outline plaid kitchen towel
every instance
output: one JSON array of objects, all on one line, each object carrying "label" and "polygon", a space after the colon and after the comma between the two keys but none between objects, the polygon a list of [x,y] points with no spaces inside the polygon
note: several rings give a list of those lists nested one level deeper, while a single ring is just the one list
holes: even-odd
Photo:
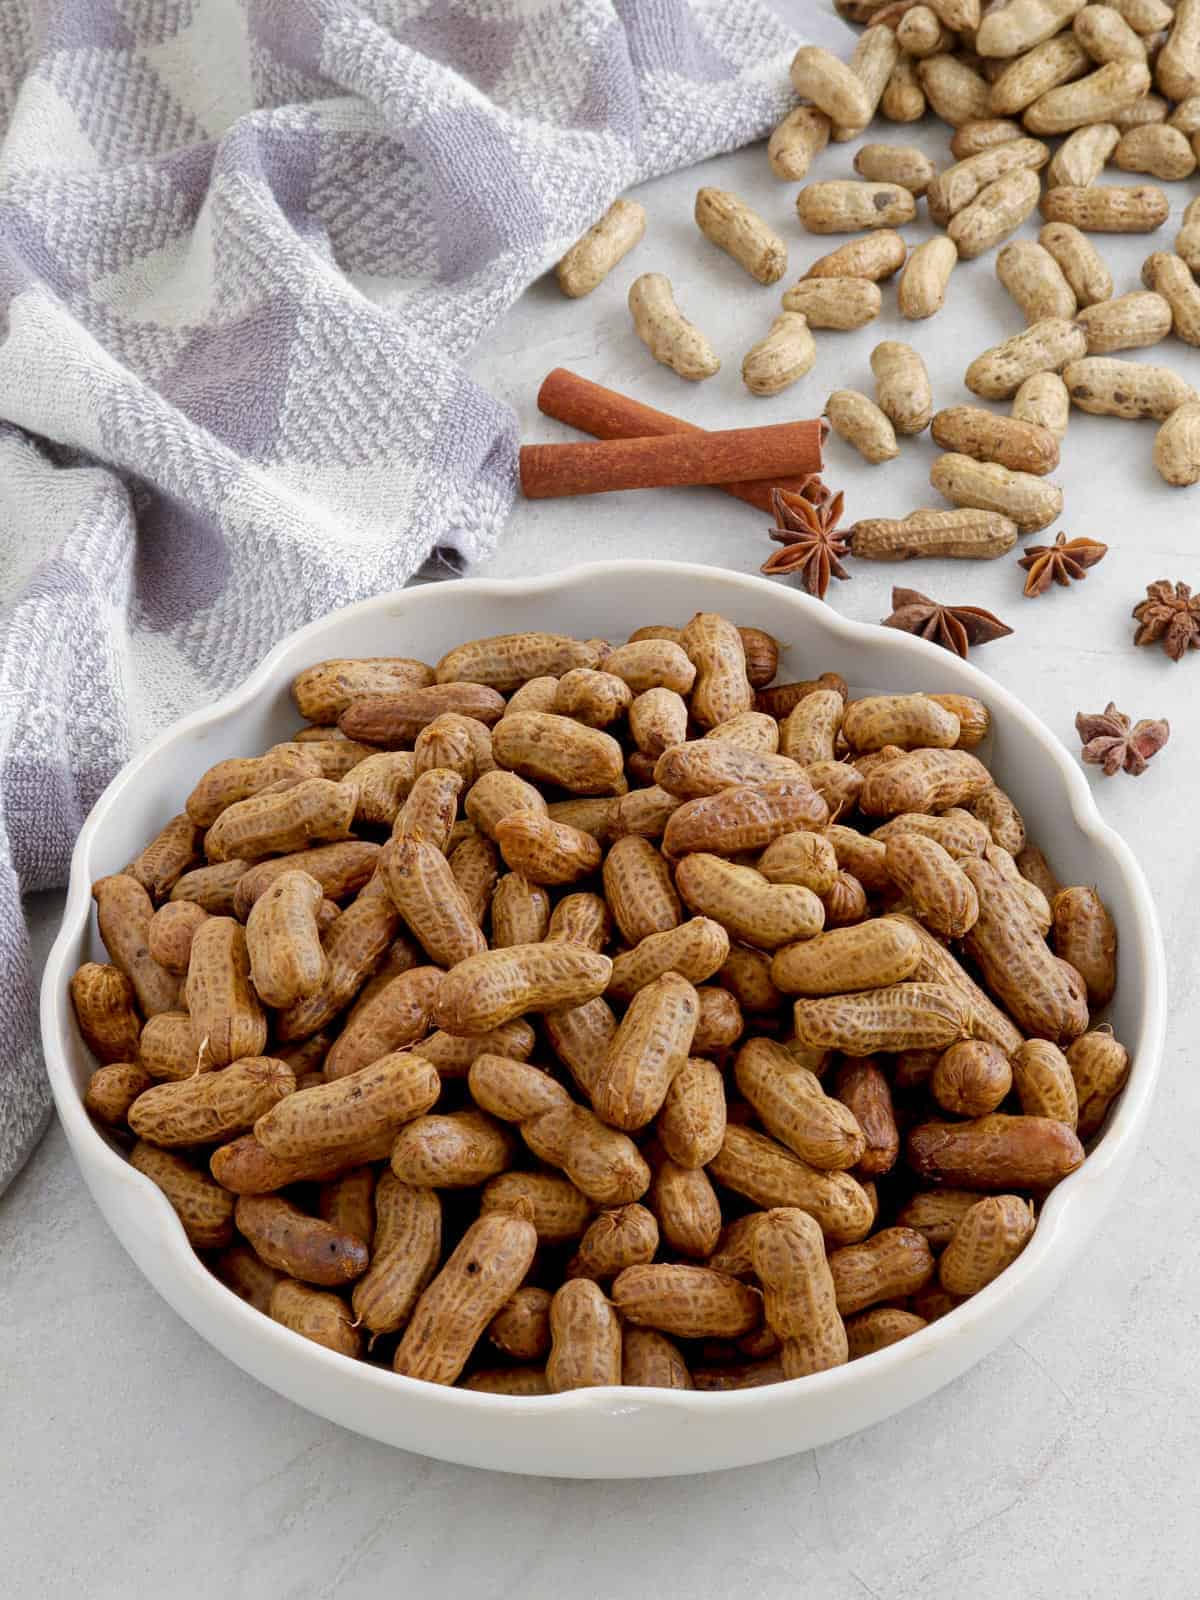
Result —
[{"label": "plaid kitchen towel", "polygon": [[32,1148],[48,1113],[21,893],[63,884],[78,823],[117,768],[160,726],[236,684],[282,634],[334,607],[403,583],[435,549],[466,563],[492,550],[514,492],[516,442],[513,416],[463,375],[460,360],[523,290],[630,184],[761,137],[789,105],[785,64],[797,41],[785,18],[834,33],[842,25],[808,0],[768,8],[763,0],[0,0],[0,1039],[0,1189]]}]

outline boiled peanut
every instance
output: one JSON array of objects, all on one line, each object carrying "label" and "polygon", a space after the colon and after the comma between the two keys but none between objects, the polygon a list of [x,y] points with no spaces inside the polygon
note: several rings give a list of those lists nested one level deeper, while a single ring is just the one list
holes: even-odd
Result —
[{"label": "boiled peanut", "polygon": [[98,1068],[91,1074],[84,1096],[84,1106],[97,1120],[114,1127],[125,1126],[130,1108],[151,1087],[153,1080],[143,1068],[132,1062],[113,1062]]},{"label": "boiled peanut", "polygon": [[[528,680],[548,675],[558,678],[573,668],[598,666],[600,655],[596,643],[545,632],[530,631],[481,638],[453,648],[442,657],[435,668],[438,685],[457,684],[485,685],[501,694],[517,689]],[[497,717],[489,715],[482,719],[491,724]],[[448,704],[441,709],[457,710],[462,708]]]},{"label": "boiled peanut", "polygon": [[452,874],[445,856],[437,846],[417,837],[404,835],[391,839],[380,859],[380,875],[389,897],[433,963],[448,968],[486,950],[486,942],[466,898]]},{"label": "boiled peanut", "polygon": [[507,1355],[518,1361],[544,1360],[550,1349],[550,1308],[553,1297],[549,1291],[535,1286],[525,1286],[518,1289],[493,1318],[487,1329],[487,1338]]},{"label": "boiled peanut", "polygon": [[941,1257],[938,1270],[942,1287],[953,1294],[969,1296],[983,1288],[1016,1259],[1034,1231],[1035,1221],[1031,1204],[1017,1195],[1005,1194],[980,1199],[966,1212]]},{"label": "boiled peanut", "polygon": [[1079,228],[1066,221],[1047,222],[1039,232],[1039,242],[1054,257],[1075,294],[1079,307],[1086,307],[1111,298],[1114,280],[1093,244]]},{"label": "boiled peanut", "polygon": [[170,902],[195,903],[210,914],[229,915],[234,913],[234,896],[237,885],[248,869],[248,863],[238,860],[196,868],[184,874],[171,889]]},{"label": "boiled peanut", "polygon": [[927,156],[917,148],[884,144],[864,144],[854,156],[854,170],[868,181],[901,185],[917,196],[924,194],[935,175],[935,168]]},{"label": "boiled peanut", "polygon": [[704,1266],[649,1264],[630,1266],[617,1275],[612,1288],[612,1302],[624,1320],[682,1338],[736,1338],[758,1324],[762,1314],[759,1292],[731,1277]]},{"label": "boiled peanut", "polygon": [[646,215],[644,207],[638,202],[623,198],[615,201],[602,216],[565,254],[557,264],[556,275],[560,289],[568,297],[577,298],[590,294],[640,241],[645,233]]},{"label": "boiled peanut", "polygon": [[543,1019],[546,1035],[553,1049],[584,1093],[590,1097],[590,1092],[617,1026],[616,1018],[610,1006],[600,997],[581,1005],[552,1011]]},{"label": "boiled peanut", "polygon": [[113,964],[131,983],[138,1007],[146,1018],[177,1008],[180,988],[179,979],[156,962],[149,952],[147,941],[154,908],[146,889],[134,878],[124,873],[102,878],[92,886],[92,896],[96,902],[99,931]]},{"label": "boiled peanut", "polygon": [[705,1261],[715,1248],[721,1231],[721,1209],[711,1183],[703,1168],[681,1166],[664,1157],[655,1159],[653,1177],[647,1200],[658,1219],[664,1242],[672,1254]]},{"label": "boiled peanut", "polygon": [[874,117],[883,93],[901,53],[896,36],[890,28],[866,29],[860,36],[848,64],[849,69],[859,80],[865,92],[868,111],[866,122],[862,122],[853,117],[833,119],[832,137],[837,143],[856,138]]},{"label": "boiled peanut", "polygon": [[843,1170],[856,1166],[865,1151],[865,1137],[851,1111],[841,1102],[826,1095],[816,1075],[797,1066],[787,1051],[773,1041],[759,1038],[745,1043],[738,1054],[735,1072],[738,1089],[754,1108],[766,1131],[812,1167],[827,1170]]},{"label": "boiled peanut", "polygon": [[505,717],[493,728],[493,753],[498,764],[525,777],[555,784],[578,794],[610,793],[622,779],[623,758],[620,746],[610,735],[556,714],[524,713]]},{"label": "boiled peanut", "polygon": [[629,709],[629,728],[639,749],[656,758],[671,745],[685,742],[687,734],[687,704],[677,692],[663,687],[657,687],[640,693],[632,702]]},{"label": "boiled peanut", "polygon": [[138,1058],[140,1025],[134,1006],[134,988],[128,977],[117,966],[88,962],[77,969],[70,982],[70,994],[77,1021],[86,1044],[101,1063],[130,1062]]},{"label": "boiled peanut", "polygon": [[1063,1123],[1047,1118],[994,1113],[971,1121],[952,1123],[923,1123],[910,1130],[907,1140],[907,1160],[915,1172],[936,1182],[979,1191],[1003,1192],[1012,1189],[1049,1189],[1081,1164],[1085,1154],[1074,1132]]},{"label": "boiled peanut", "polygon": [[430,845],[443,854],[449,849],[463,783],[462,773],[449,768],[434,768],[423,771],[417,776],[394,821],[392,831],[392,841],[418,841]]},{"label": "boiled peanut", "polygon": [[635,280],[629,291],[628,302],[636,333],[656,360],[690,381],[701,381],[714,375],[720,369],[720,360],[704,334],[682,314],[675,300],[670,280],[660,273],[645,273]]},{"label": "boiled peanut", "polygon": [[882,1306],[847,1319],[845,1325],[849,1360],[853,1361],[887,1347],[919,1331],[928,1325],[926,1319],[914,1313]]},{"label": "boiled peanut", "polygon": [[1177,129],[1163,124],[1151,124],[1131,128],[1123,133],[1113,155],[1114,164],[1123,170],[1148,174],[1163,181],[1179,181],[1192,175],[1196,171],[1197,159],[1188,138]]},{"label": "boiled peanut", "polygon": [[387,692],[393,689],[428,686],[434,682],[434,670],[423,662],[405,658],[368,658],[364,659],[334,659],[318,663],[304,670],[293,679],[290,692],[301,716],[312,723],[332,725],[353,699],[361,695]]},{"label": "boiled peanut", "polygon": [[546,1379],[549,1392],[559,1393],[582,1388],[618,1384],[622,1381],[621,1328],[615,1311],[600,1289],[589,1279],[567,1281],[554,1294],[549,1313],[551,1347],[546,1367]]},{"label": "boiled peanut", "polygon": [[1200,480],[1200,403],[1188,402],[1176,408],[1163,423],[1156,434],[1153,456],[1155,467],[1166,482],[1174,486],[1188,486]]},{"label": "boiled peanut", "polygon": [[429,1109],[440,1093],[440,1080],[432,1063],[414,1053],[394,1052],[336,1080],[296,1092],[267,1111],[254,1124],[255,1136],[270,1154],[285,1159],[358,1146],[389,1128],[395,1133],[405,1123]]},{"label": "boiled peanut", "polygon": [[860,1175],[875,1176],[891,1170],[899,1155],[900,1137],[893,1108],[890,1086],[885,1075],[871,1058],[849,1059],[843,1061],[837,1072],[835,1094],[850,1111],[862,1132],[867,1145],[855,1168]]},{"label": "boiled peanut", "polygon": [[676,1389],[690,1389],[694,1387],[691,1375],[682,1355],[672,1342],[656,1330],[631,1325],[622,1331],[622,1358],[621,1381],[624,1385]]},{"label": "boiled peanut", "polygon": [[585,668],[577,668],[567,672],[559,681],[554,711],[572,717],[591,727],[605,727],[627,712],[633,694],[622,679],[608,672]]},{"label": "boiled peanut", "polygon": [[1068,1059],[1056,1046],[1043,1039],[1026,1040],[1011,1060],[1013,1084],[1020,1100],[1022,1110],[1026,1115],[1050,1117],[1074,1129],[1078,1119],[1078,1098]]},{"label": "boiled peanut", "polygon": [[888,871],[911,905],[918,919],[934,932],[948,938],[961,938],[974,926],[979,914],[978,896],[973,885],[951,855],[934,839],[915,832],[901,832],[889,838],[886,845]]},{"label": "boiled peanut", "polygon": [[1164,94],[1174,100],[1182,100],[1200,91],[1200,11],[1195,0],[1179,0],[1167,39],[1155,62],[1155,82]]},{"label": "boiled peanut", "polygon": [[189,1147],[222,1142],[253,1127],[257,1119],[296,1089],[294,1076],[284,1063],[268,1057],[246,1056],[219,1070],[183,1080],[164,1082],[146,1090],[129,1109],[129,1127],[140,1139],[163,1148]]},{"label": "boiled peanut", "polygon": [[596,870],[601,865],[602,849],[591,835],[569,825],[532,812],[517,812],[498,823],[495,830],[497,843],[507,865],[533,882],[556,885],[572,883]]},{"label": "boiled peanut", "polygon": [[539,790],[514,773],[497,769],[480,776],[467,792],[463,804],[466,815],[488,837],[494,839],[497,825],[508,816],[523,811],[538,815],[546,815],[546,803]]},{"label": "boiled peanut", "polygon": [[871,119],[872,111],[866,88],[852,70],[829,51],[816,47],[806,46],[798,50],[790,66],[791,85],[802,99],[810,101],[834,123],[856,128],[864,128]]},{"label": "boiled peanut", "polygon": [[846,1331],[836,1303],[836,1294],[820,1228],[812,1218],[796,1208],[774,1208],[760,1219],[750,1242],[755,1273],[764,1287],[764,1314],[767,1324],[783,1342],[782,1360],[785,1376],[799,1377],[845,1363],[848,1352]]},{"label": "boiled peanut", "polygon": [[1003,1052],[995,1045],[983,1040],[966,1040],[952,1046],[939,1059],[930,1080],[931,1093],[942,1108],[959,1116],[979,1117],[996,1110],[1008,1094],[1013,1082],[1011,1067]]},{"label": "boiled peanut", "polygon": [[659,1112],[675,1074],[686,1064],[700,1006],[693,986],[676,972],[668,972],[639,990],[617,1029],[590,1095],[597,1112],[607,1123],[631,1131],[644,1126]]},{"label": "boiled peanut", "polygon": [[982,971],[984,980],[1027,1034],[1052,1039],[1073,1038],[1087,1027],[1087,1010],[1084,980],[1064,962],[1056,961],[1045,944],[1020,893],[989,863],[969,858],[960,865],[977,890],[980,909],[978,920],[966,937],[966,950]]},{"label": "boiled peanut", "polygon": [[507,948],[511,946],[541,942],[547,938],[550,918],[550,897],[546,890],[517,872],[508,872],[497,883],[491,903],[493,948]]},{"label": "boiled peanut", "polygon": [[683,1168],[703,1167],[720,1150],[725,1128],[725,1096],[722,1075],[713,1063],[692,1057],[675,1075],[667,1092],[658,1121],[658,1133],[665,1151],[672,1161]]},{"label": "boiled peanut", "polygon": [[1117,936],[1114,922],[1095,889],[1079,886],[1065,889],[1055,896],[1052,907],[1055,951],[1079,972],[1086,982],[1089,1006],[1095,1010],[1102,1009],[1111,999],[1116,987],[1116,964]]},{"label": "boiled peanut", "polygon": [[841,1247],[830,1254],[828,1263],[839,1313],[846,1316],[883,1300],[905,1297],[919,1291],[934,1276],[935,1266],[929,1245],[922,1234],[911,1228],[893,1227],[882,1230],[864,1242]]},{"label": "boiled peanut", "polygon": [[467,1036],[483,1034],[529,1011],[542,1011],[580,1005],[603,992],[608,983],[613,965],[607,957],[565,942],[556,941],[480,952],[457,964],[441,983],[434,1009],[434,1020],[444,1032]]},{"label": "boiled peanut", "polygon": [[902,812],[937,812],[968,803],[992,783],[990,774],[979,760],[966,751],[925,749],[911,752],[869,773],[860,797],[860,806],[867,815],[892,816]]},{"label": "boiled peanut", "polygon": [[1010,4],[987,15],[979,25],[976,44],[980,55],[1007,58],[1023,53],[1055,34],[1083,8],[1084,0],[1013,0]]},{"label": "boiled peanut", "polygon": [[307,779],[282,793],[263,793],[238,802],[224,809],[205,835],[205,849],[210,861],[237,859],[249,860],[269,854],[283,854],[301,849],[314,839],[337,840],[347,837],[354,819],[356,796],[353,788],[325,778]]},{"label": "boiled peanut", "polygon": [[949,147],[956,161],[961,161],[982,151],[1021,137],[1022,131],[1020,124],[1010,119],[985,117],[979,120],[961,124],[956,130]]},{"label": "boiled peanut", "polygon": [[506,1129],[480,1112],[464,1111],[441,1115],[419,1115],[399,1129],[390,1157],[392,1173],[404,1184],[430,1188],[474,1188],[512,1165],[517,1145]]},{"label": "boiled peanut", "polygon": [[906,123],[919,121],[923,118],[926,108],[926,98],[917,75],[915,58],[902,54],[896,62],[880,100],[880,112],[887,119],[894,122]]},{"label": "boiled peanut", "polygon": [[869,696],[847,703],[840,731],[855,751],[879,750],[888,745],[905,750],[921,747],[953,748],[959,736],[959,720],[929,696],[915,695]]},{"label": "boiled peanut", "polygon": [[593,1209],[591,1202],[568,1178],[545,1172],[504,1172],[489,1179],[484,1185],[480,1201],[480,1214],[521,1211],[532,1220],[541,1244],[560,1245],[578,1239],[586,1227]]},{"label": "boiled peanut", "polygon": [[894,984],[831,998],[797,999],[794,1008],[796,1036],[803,1044],[820,1049],[835,1049],[856,1057],[880,1050],[897,1050],[949,1044],[968,1035],[970,1024],[966,1009],[954,993],[943,985],[919,982]]},{"label": "boiled peanut", "polygon": [[336,1287],[360,1277],[368,1266],[368,1248],[358,1237],[340,1231],[320,1219],[307,1215],[289,1201],[273,1196],[242,1196],[236,1202],[235,1217],[238,1230],[263,1261],[292,1277],[307,1283]]},{"label": "boiled peanut", "polygon": [[[747,711],[718,724],[704,735],[705,741],[728,744],[749,753],[773,755],[779,751],[780,729],[776,719],[759,711]],[[753,683],[754,679],[748,659],[748,673]]]},{"label": "boiled peanut", "polygon": [[771,966],[772,982],[784,993],[818,997],[841,993],[854,993],[901,982],[913,974],[920,958],[920,943],[909,927],[893,918],[883,916],[858,926],[834,929],[777,951]]},{"label": "boiled peanut", "polygon": [[651,1261],[658,1247],[659,1229],[653,1213],[636,1202],[604,1211],[590,1224],[580,1241],[578,1249],[567,1268],[567,1276],[601,1279],[614,1277],[626,1267]]},{"label": "boiled peanut", "polygon": [[281,1009],[316,992],[328,978],[328,960],[321,946],[316,914],[322,899],[321,885],[306,873],[295,871],[280,875],[252,907],[246,928],[245,939],[254,989],[264,1004]]},{"label": "boiled peanut", "polygon": [[820,932],[825,917],[816,894],[801,885],[772,884],[753,868],[741,867],[712,854],[700,852],[687,855],[677,868],[676,881],[680,894],[693,911],[718,921],[731,935],[749,944],[767,949]]},{"label": "boiled peanut", "polygon": [[[520,1061],[528,1060],[535,1043],[535,1035],[528,1023],[520,1020],[510,1020],[491,1030],[473,1037],[461,1037],[442,1032],[436,1032],[414,1043],[413,1051],[433,1063],[444,1079],[467,1077],[471,1065],[480,1054],[489,1053]],[[434,999],[431,991],[430,1005]]]},{"label": "boiled peanut", "polygon": [[326,898],[339,902],[364,887],[376,869],[381,847],[376,844],[350,840],[297,852],[243,868],[234,888],[234,901],[231,914],[246,920],[254,903],[282,873],[294,870],[305,871],[319,883]]},{"label": "boiled peanut", "polygon": [[1157,291],[1170,304],[1172,315],[1172,331],[1184,342],[1193,345],[1200,345],[1200,291],[1188,266],[1180,257],[1166,252],[1155,252],[1148,257],[1142,268],[1142,279],[1147,288]]},{"label": "boiled peanut", "polygon": [[827,1237],[835,1243],[849,1243],[865,1237],[875,1217],[865,1190],[848,1172],[815,1169],[775,1140],[749,1129],[732,1124],[728,1125],[720,1153],[708,1164],[709,1173],[720,1183],[763,1207],[796,1207],[813,1217]]},{"label": "boiled peanut", "polygon": [[1067,1050],[1067,1058],[1076,1089],[1078,1105],[1078,1133],[1081,1138],[1089,1138],[1098,1131],[1113,1100],[1125,1083],[1130,1065],[1128,1053],[1107,1027],[1101,1027],[1074,1040]]}]

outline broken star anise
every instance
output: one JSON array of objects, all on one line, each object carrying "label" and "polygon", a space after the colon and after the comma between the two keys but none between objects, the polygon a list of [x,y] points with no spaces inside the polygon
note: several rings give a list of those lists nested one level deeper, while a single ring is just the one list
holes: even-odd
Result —
[{"label": "broken star anise", "polygon": [[1141,775],[1148,762],[1168,741],[1170,732],[1166,719],[1149,720],[1145,718],[1132,726],[1129,717],[1118,711],[1114,703],[1110,702],[1103,713],[1092,714],[1078,713],[1075,720],[1076,729],[1083,743],[1082,757],[1083,763],[1100,765],[1105,775],[1111,776],[1122,770],[1134,776]]},{"label": "broken star anise", "polygon": [[1010,634],[1014,631],[993,614],[981,608],[966,605],[946,606],[912,589],[894,587],[892,593],[893,613],[882,623],[927,639],[966,658],[971,645],[980,645]]},{"label": "broken star anise", "polygon": [[1133,609],[1132,615],[1140,624],[1134,639],[1136,645],[1150,645],[1160,642],[1170,658],[1178,662],[1188,649],[1200,648],[1200,596],[1193,597],[1189,585],[1168,580],[1159,580],[1147,586],[1147,598]]},{"label": "broken star anise", "polygon": [[784,547],[773,553],[760,568],[767,575],[799,573],[806,592],[824,599],[831,577],[845,580],[850,577],[840,563],[850,550],[849,542],[838,530],[845,497],[839,492],[826,503],[814,504],[807,498],[796,493],[775,489],[770,496],[778,525],[769,535]]},{"label": "broken star anise", "polygon": [[1029,546],[1017,563],[1029,573],[1023,591],[1027,597],[1035,597],[1045,592],[1053,581],[1067,587],[1072,580],[1083,580],[1087,575],[1087,569],[1101,561],[1109,548],[1103,543],[1087,538],[1076,538],[1068,541],[1064,532],[1059,532],[1053,545]]}]

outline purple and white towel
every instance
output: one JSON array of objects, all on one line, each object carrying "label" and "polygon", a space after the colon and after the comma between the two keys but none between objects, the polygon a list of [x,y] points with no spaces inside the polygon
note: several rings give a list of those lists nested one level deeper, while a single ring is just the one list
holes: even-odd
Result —
[{"label": "purple and white towel", "polygon": [[32,1148],[48,1114],[21,893],[63,884],[77,826],[114,771],[159,727],[238,682],[282,634],[330,609],[403,582],[437,549],[468,563],[492,550],[513,496],[516,442],[513,416],[463,375],[460,360],[518,296],[624,190],[642,179],[761,137],[789,105],[786,65],[797,38],[763,0],[0,0],[0,995],[0,1189]]}]

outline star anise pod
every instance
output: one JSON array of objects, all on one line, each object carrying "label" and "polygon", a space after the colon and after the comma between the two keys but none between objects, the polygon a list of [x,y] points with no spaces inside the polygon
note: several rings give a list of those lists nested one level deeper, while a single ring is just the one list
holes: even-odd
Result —
[{"label": "star anise pod", "polygon": [[799,573],[806,592],[824,599],[831,578],[848,579],[851,575],[844,570],[840,559],[850,552],[848,540],[838,529],[845,497],[839,491],[828,503],[816,505],[800,494],[776,489],[771,494],[772,508],[779,524],[769,535],[784,547],[773,553],[760,569],[769,576]]},{"label": "star anise pod", "polygon": [[1109,702],[1104,712],[1095,714],[1078,713],[1075,720],[1076,729],[1083,743],[1082,759],[1085,763],[1100,765],[1105,775],[1113,776],[1121,769],[1137,777],[1144,771],[1148,762],[1168,741],[1170,732],[1166,719],[1149,720],[1144,719],[1131,726],[1131,719],[1119,711],[1113,702]]},{"label": "star anise pod", "polygon": [[912,589],[894,587],[892,593],[893,613],[882,623],[927,639],[966,658],[971,645],[980,645],[1010,634],[1014,631],[990,612],[978,607],[964,605],[946,606]]},{"label": "star anise pod", "polygon": [[1140,624],[1134,639],[1136,645],[1150,645],[1160,641],[1171,660],[1179,661],[1188,649],[1200,648],[1200,596],[1193,597],[1189,585],[1168,580],[1159,580],[1147,586],[1147,598],[1134,608],[1132,615]]},{"label": "star anise pod", "polygon": [[1023,592],[1027,597],[1035,597],[1045,592],[1053,581],[1065,587],[1073,580],[1083,580],[1087,575],[1087,569],[1101,561],[1109,548],[1103,543],[1087,538],[1076,538],[1068,541],[1064,532],[1059,532],[1053,545],[1028,546],[1017,564],[1029,573]]}]

